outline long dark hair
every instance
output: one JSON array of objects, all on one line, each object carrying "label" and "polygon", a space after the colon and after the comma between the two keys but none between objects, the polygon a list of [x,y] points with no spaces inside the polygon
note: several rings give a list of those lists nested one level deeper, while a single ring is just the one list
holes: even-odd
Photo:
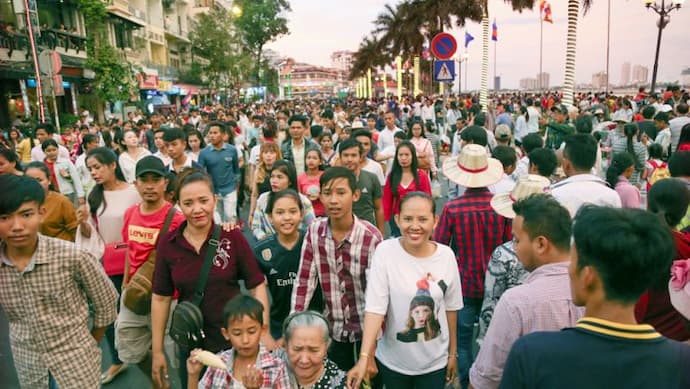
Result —
[{"label": "long dark hair", "polygon": [[414,177],[415,185],[419,190],[419,175],[417,174],[418,166],[418,162],[416,152],[416,148],[410,141],[404,140],[397,145],[395,156],[393,160],[391,171],[389,175],[389,181],[391,192],[394,196],[398,196],[398,187],[402,178],[403,169],[399,163],[398,158],[399,150],[404,147],[408,148],[410,150],[412,162],[410,168]]},{"label": "long dark hair", "polygon": [[681,145],[690,143],[690,123],[686,124],[682,127],[679,139],[678,145],[676,151],[678,151],[678,149]]},{"label": "long dark hair", "polygon": [[[115,176],[118,181],[126,182],[123,174],[118,162],[118,158],[114,151],[106,147],[97,147],[87,152],[86,160],[92,157],[96,159],[100,164],[107,165],[115,164]],[[103,204],[103,211],[105,211],[107,204],[104,195],[104,184],[96,184],[89,194],[88,199],[89,208],[91,215],[95,218],[99,207]]]},{"label": "long dark hair", "polygon": [[27,171],[31,169],[37,169],[43,172],[50,183],[49,184],[49,190],[52,191],[56,191],[52,183],[50,170],[44,162],[36,161],[35,161],[28,163],[25,167],[25,171]]},{"label": "long dark hair", "polygon": [[413,126],[417,124],[421,125],[421,136],[422,138],[426,138],[426,133],[427,129],[424,122],[423,121],[418,119],[414,119],[408,126],[408,139],[413,139]]},{"label": "long dark hair", "polygon": [[641,170],[643,167],[642,163],[640,163],[637,157],[634,147],[634,140],[637,135],[639,131],[638,125],[634,123],[624,124],[623,131],[627,139],[626,151],[634,157],[634,164],[636,170]]},{"label": "long dark hair", "polygon": [[619,180],[618,177],[627,169],[635,164],[634,158],[630,153],[626,152],[622,152],[614,155],[612,159],[611,164],[608,168],[606,174],[606,180],[613,189]]},{"label": "long dark hair", "polygon": [[520,109],[520,114],[522,114],[525,116],[525,120],[528,121],[529,121],[529,113],[527,107],[523,106],[525,105],[520,105],[519,111]]},{"label": "long dark hair", "polygon": [[[299,193],[297,182],[297,175],[296,170],[292,162],[285,160],[277,160],[273,165],[271,172],[278,171],[284,174],[288,177],[289,184],[288,185],[288,189],[291,189]],[[267,199],[269,203],[273,201],[273,198],[276,192],[271,189],[269,192],[268,199]]]}]

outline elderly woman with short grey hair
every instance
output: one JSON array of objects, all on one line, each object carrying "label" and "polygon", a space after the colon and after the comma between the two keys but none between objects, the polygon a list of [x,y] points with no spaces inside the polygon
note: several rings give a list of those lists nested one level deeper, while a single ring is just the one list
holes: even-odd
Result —
[{"label": "elderly woman with short grey hair", "polygon": [[287,364],[290,372],[294,387],[302,389],[346,389],[346,374],[327,358],[327,351],[330,344],[330,326],[324,316],[314,311],[304,311],[302,312],[294,313],[287,317],[284,323],[283,328]]}]

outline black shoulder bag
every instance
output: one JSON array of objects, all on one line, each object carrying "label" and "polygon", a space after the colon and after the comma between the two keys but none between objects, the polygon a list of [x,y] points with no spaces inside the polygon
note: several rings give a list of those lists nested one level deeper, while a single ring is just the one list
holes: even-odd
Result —
[{"label": "black shoulder bag", "polygon": [[220,226],[215,225],[212,237],[209,241],[209,246],[206,253],[204,263],[201,270],[193,298],[189,301],[178,302],[173,312],[169,332],[170,337],[181,347],[188,350],[202,346],[202,342],[205,337],[203,330],[204,321],[202,312],[199,306],[203,298],[206,285],[213,259],[216,254],[220,232]]}]

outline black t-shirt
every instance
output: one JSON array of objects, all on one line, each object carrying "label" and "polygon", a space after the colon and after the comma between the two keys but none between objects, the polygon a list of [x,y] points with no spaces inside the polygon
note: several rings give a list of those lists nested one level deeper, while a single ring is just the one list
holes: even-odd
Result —
[{"label": "black t-shirt", "polygon": [[574,328],[567,328],[559,332],[538,332],[526,335],[515,342],[507,360],[500,385],[500,389],[579,388],[595,389],[638,388],[690,389],[690,346],[663,337],[649,325],[625,325],[593,318],[582,318]]},{"label": "black t-shirt", "polygon": [[[260,268],[267,278],[268,286],[272,299],[270,317],[270,326],[271,334],[276,340],[282,336],[282,325],[284,320],[290,313],[293,284],[296,282],[299,265],[304,233],[301,233],[300,238],[292,249],[285,248],[278,240],[276,235],[269,235],[255,244],[254,251]],[[323,305],[320,290],[318,290],[308,308],[322,313]]]}]

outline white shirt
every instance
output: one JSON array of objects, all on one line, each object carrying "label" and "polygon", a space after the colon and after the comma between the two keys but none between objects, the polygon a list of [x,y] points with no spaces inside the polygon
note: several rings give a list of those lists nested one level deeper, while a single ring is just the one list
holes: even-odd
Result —
[{"label": "white shirt", "polygon": [[[376,350],[376,358],[389,368],[402,374],[411,375],[425,374],[447,366],[449,336],[446,311],[453,311],[462,308],[462,292],[457,263],[453,251],[447,246],[436,243],[436,250],[431,256],[421,259],[412,256],[401,247],[399,238],[385,240],[379,244],[374,253],[367,283],[365,311],[386,316],[386,328]],[[428,323],[426,327],[410,329],[407,323],[411,321],[411,306],[426,308],[431,310],[426,319]],[[428,305],[432,299],[433,306]]]},{"label": "white shirt", "polygon": [[166,165],[166,166],[170,164],[172,160],[171,158],[162,154],[160,150],[153,154],[153,155],[158,158],[162,160],[164,165]]},{"label": "white shirt", "polygon": [[551,186],[551,193],[553,197],[569,210],[571,216],[575,216],[580,207],[586,204],[590,204],[619,208],[622,206],[620,197],[616,191],[608,187],[607,183],[599,177],[591,174],[579,174],[567,178]]},{"label": "white shirt", "polygon": [[656,143],[662,146],[663,154],[666,155],[668,154],[669,148],[671,144],[671,130],[668,126],[666,128],[659,132],[656,137],[654,141],[654,143]]},{"label": "white shirt", "polygon": [[433,104],[431,105],[426,105],[426,104],[421,107],[421,117],[423,121],[430,121],[435,122],[436,117],[435,116],[435,109]]},{"label": "white shirt", "polygon": [[385,185],[385,178],[382,167],[379,163],[367,158],[367,162],[365,166],[361,168],[363,169],[361,170],[367,171],[376,175],[380,182],[382,186]]},{"label": "white shirt", "polygon": [[87,153],[85,152],[78,156],[75,162],[75,167],[78,173],[84,192],[87,197],[91,190],[96,184],[92,177],[88,168],[85,161],[86,159]]},{"label": "white shirt", "polygon": [[251,148],[249,157],[248,164],[256,166],[256,164],[257,166],[259,161],[260,145],[258,144]]},{"label": "white shirt", "polygon": [[121,169],[123,173],[125,179],[127,183],[133,183],[135,180],[135,173],[136,163],[141,159],[151,154],[148,150],[144,148],[140,148],[140,152],[136,159],[131,156],[126,152],[122,152],[119,156],[118,161]]},{"label": "white shirt", "polygon": [[515,170],[511,175],[512,178],[514,182],[518,182],[519,178],[529,173],[529,167],[530,163],[529,159],[527,155],[526,155],[521,158],[520,158],[518,162]]},{"label": "white shirt", "polygon": [[529,120],[527,120],[527,125],[528,133],[533,133],[538,132],[539,128],[539,119],[541,115],[539,109],[533,106],[527,107],[527,109],[529,116]]},{"label": "white shirt", "polygon": [[498,194],[510,192],[515,188],[516,182],[509,176],[504,173],[500,181],[495,184],[489,186],[490,193]]},{"label": "white shirt", "polygon": [[673,152],[675,152],[679,143],[680,134],[682,129],[686,124],[690,123],[690,117],[686,116],[681,116],[670,120],[669,122],[671,134],[671,148]]},{"label": "white shirt", "polygon": [[380,131],[377,144],[379,150],[383,150],[390,146],[394,146],[394,134],[403,130],[395,126],[392,130],[386,127]]},{"label": "white shirt", "polygon": [[[31,153],[31,157],[32,161],[43,162],[45,158],[45,154],[42,149],[42,146],[39,144],[32,148]],[[70,158],[70,154],[68,150],[62,145],[58,143],[58,158],[61,158],[69,160]]]}]

